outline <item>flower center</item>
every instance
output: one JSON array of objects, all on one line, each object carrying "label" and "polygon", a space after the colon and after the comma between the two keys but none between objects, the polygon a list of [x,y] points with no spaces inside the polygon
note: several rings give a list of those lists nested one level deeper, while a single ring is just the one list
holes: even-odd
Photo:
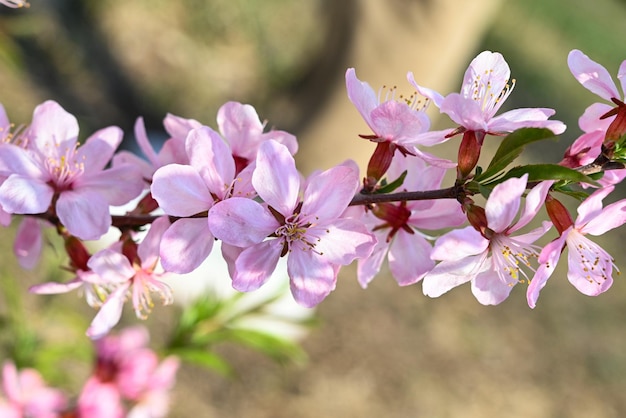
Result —
[{"label": "flower center", "polygon": [[495,234],[490,241],[490,247],[492,251],[492,256],[499,275],[505,282],[511,282],[503,275],[505,273],[517,282],[525,282],[530,283],[530,279],[525,271],[520,267],[524,266],[533,272],[535,271],[530,262],[531,259],[537,259],[539,247],[531,244],[522,243],[514,239],[501,234]]},{"label": "flower center", "polygon": [[313,251],[319,255],[323,254],[315,250],[316,245],[321,239],[310,233],[310,228],[315,225],[310,222],[304,221],[301,219],[301,214],[297,213],[286,219],[283,225],[282,225],[275,230],[275,235],[280,238],[284,239],[284,246],[281,256],[282,256],[293,250],[294,246],[298,249],[304,251]]},{"label": "flower center", "polygon": [[503,88],[498,91],[493,85],[491,81],[491,77],[494,70],[490,69],[485,71],[484,74],[476,74],[471,84],[464,88],[464,96],[478,102],[482,111],[488,113],[491,118],[500,106],[502,102],[506,100],[513,90],[517,81],[512,78],[510,85],[508,80],[505,81]]},{"label": "flower center", "polygon": [[69,148],[69,147],[63,152],[56,153],[56,155],[49,155],[45,158],[44,165],[50,174],[52,181],[59,191],[69,189],[74,180],[85,172],[84,156],[80,159],[78,158],[77,145],[76,143],[73,147]]},{"label": "flower center", "polygon": [[416,111],[424,111],[428,106],[431,100],[427,98],[423,98],[415,91],[408,96],[399,93],[396,85],[389,87],[384,85],[379,89],[378,96],[378,104],[390,101],[395,101],[406,104],[412,109]]}]

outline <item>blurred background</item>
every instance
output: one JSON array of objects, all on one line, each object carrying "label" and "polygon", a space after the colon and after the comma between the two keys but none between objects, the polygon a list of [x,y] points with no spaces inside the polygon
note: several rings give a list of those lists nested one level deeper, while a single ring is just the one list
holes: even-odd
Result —
[{"label": "blurred background", "polygon": [[[410,94],[405,72],[413,71],[418,82],[445,94],[458,90],[468,62],[483,49],[501,52],[508,61],[517,84],[505,107],[552,107],[569,128],[559,142],[532,148],[526,158],[554,163],[579,132],[576,118],[597,98],[580,86],[570,74],[565,60],[570,49],[580,49],[615,75],[626,54],[626,2],[619,0],[293,0],[99,0],[33,0],[29,9],[0,9],[0,100],[14,123],[29,122],[34,106],[52,98],[78,117],[84,138],[95,129],[116,124],[126,131],[125,147],[133,149],[132,127],[137,116],[143,116],[152,138],[163,136],[162,120],[167,112],[215,126],[216,111],[227,99],[253,104],[269,126],[295,133],[302,144],[297,157],[302,170],[324,169],[352,157],[363,167],[373,146],[356,136],[369,130],[345,95],[344,74],[347,67],[356,67],[358,77],[373,86],[396,85]],[[434,301],[423,296],[419,285],[400,289],[384,270],[366,291],[358,287],[354,268],[343,269],[336,291],[317,309],[318,325],[303,341],[307,361],[278,363],[236,345],[217,348],[234,366],[234,378],[185,364],[179,372],[171,417],[619,417],[626,416],[626,288],[618,275],[611,291],[597,298],[584,297],[568,284],[562,265],[543,292],[536,309],[526,307],[524,285],[517,286],[508,300],[497,307],[483,307],[475,301],[468,286],[462,286]],[[11,239],[3,240],[1,313],[12,318],[13,338],[24,338],[24,347],[36,346],[35,339],[51,344],[45,377],[69,390],[79,386],[86,372],[79,363],[89,361],[89,344],[83,333],[93,313],[72,295],[49,297],[16,294],[36,282],[67,279],[57,268],[64,260],[54,250],[34,273],[20,270],[11,256]],[[148,323],[157,346],[163,329],[172,322],[177,308],[158,308]],[[624,253],[618,229],[603,241],[621,268]],[[453,159],[456,140],[433,152]],[[452,126],[431,108],[429,112],[437,129]],[[34,333],[20,333],[20,324]]]}]

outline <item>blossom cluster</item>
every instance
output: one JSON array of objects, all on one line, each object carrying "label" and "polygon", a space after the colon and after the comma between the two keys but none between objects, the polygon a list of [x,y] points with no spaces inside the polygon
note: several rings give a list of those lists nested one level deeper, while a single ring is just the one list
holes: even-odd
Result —
[{"label": "blossom cluster", "polygon": [[[144,158],[117,149],[124,135],[118,127],[108,127],[91,134],[81,145],[77,119],[52,100],[38,105],[27,127],[15,128],[0,108],[0,221],[7,226],[13,215],[23,215],[15,243],[16,256],[24,268],[35,266],[42,248],[42,229],[54,227],[64,241],[73,278],[65,283],[41,283],[30,288],[33,293],[48,294],[80,290],[89,305],[99,310],[86,333],[95,340],[102,338],[119,322],[125,302],[130,301],[138,318],[145,319],[153,307],[155,294],[166,305],[174,298],[163,277],[192,272],[208,257],[218,239],[235,289],[247,293],[266,284],[281,257],[285,257],[292,296],[301,305],[314,308],[334,290],[341,267],[356,261],[358,281],[364,288],[380,272],[386,258],[392,275],[402,287],[422,282],[424,294],[434,298],[467,281],[481,304],[501,304],[517,283],[527,283],[528,306],[533,307],[565,248],[569,249],[567,278],[584,295],[598,295],[611,287],[614,262],[610,255],[586,236],[601,234],[626,222],[626,199],[602,207],[602,202],[626,174],[623,168],[626,106],[607,70],[576,49],[567,58],[571,72],[581,84],[609,103],[592,103],[579,120],[584,133],[571,144],[559,164],[519,166],[505,171],[527,143],[565,132],[565,124],[550,117],[556,112],[546,108],[524,108],[497,114],[516,84],[502,55],[485,50],[470,62],[459,92],[444,95],[416,83],[411,72],[406,81],[417,91],[411,97],[395,97],[395,91],[377,93],[350,68],[345,75],[348,97],[372,131],[358,136],[377,144],[363,176],[353,160],[303,177],[293,160],[298,148],[296,136],[282,130],[266,130],[253,106],[231,101],[219,108],[215,129],[196,120],[168,114],[162,123],[169,136],[158,152],[154,149],[141,118],[136,119],[135,136]],[[422,150],[449,140],[462,134],[456,163]],[[575,222],[558,198],[560,192],[568,193],[577,185],[585,194]],[[426,109],[431,102],[457,126],[441,131],[431,131]],[[83,241],[100,239],[112,226],[120,230],[120,240],[92,254]],[[478,165],[483,143],[491,135],[501,146],[485,168]],[[124,215],[111,216],[110,207],[139,202]],[[559,235],[542,248],[539,242],[553,227]],[[527,229],[545,206],[549,219]],[[448,172],[456,178],[452,187],[441,188]],[[626,61],[617,75],[623,83]],[[151,226],[143,239],[139,233],[147,224]],[[475,199],[478,193],[486,196],[483,205]]]},{"label": "blossom cluster", "polygon": [[109,335],[95,342],[96,359],[92,373],[88,378],[75,402],[71,402],[62,390],[47,386],[41,376],[36,370],[28,368],[18,371],[13,363],[5,362],[2,369],[2,389],[0,399],[0,416],[8,418],[51,418],[65,416],[100,418],[118,418],[126,417],[157,418],[166,416],[169,408],[169,392],[173,386],[179,363],[175,357],[168,357],[159,363],[156,353],[147,347],[148,335],[146,328],[138,327],[124,329],[119,335]]}]

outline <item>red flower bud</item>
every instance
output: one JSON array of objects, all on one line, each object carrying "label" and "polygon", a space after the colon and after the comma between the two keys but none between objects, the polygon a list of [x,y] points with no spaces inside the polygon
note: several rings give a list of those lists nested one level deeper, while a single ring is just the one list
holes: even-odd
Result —
[{"label": "red flower bud", "polygon": [[548,214],[552,222],[558,231],[560,235],[568,228],[573,225],[573,221],[569,212],[563,205],[561,202],[549,195],[546,197],[545,206]]}]

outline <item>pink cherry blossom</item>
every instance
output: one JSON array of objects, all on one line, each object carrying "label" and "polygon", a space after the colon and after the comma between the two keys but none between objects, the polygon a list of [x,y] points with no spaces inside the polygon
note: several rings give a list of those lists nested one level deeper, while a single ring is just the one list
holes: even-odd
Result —
[{"label": "pink cherry blossom", "polygon": [[154,198],[166,214],[181,217],[164,234],[161,246],[161,263],[166,270],[177,273],[188,273],[197,268],[212,250],[214,238],[209,228],[206,216],[194,217],[192,216],[205,213],[217,202],[235,196],[255,197],[255,193],[250,183],[252,168],[244,170],[237,177],[235,162],[230,149],[218,133],[207,127],[202,127],[191,131],[186,140],[186,149],[190,161],[189,165],[171,164],[163,167],[155,172],[151,189]]},{"label": "pink cherry blossom", "polygon": [[77,402],[76,410],[79,417],[102,418],[125,418],[125,411],[119,391],[115,385],[110,382],[103,382],[93,375],[84,384]]},{"label": "pink cherry blossom", "polygon": [[542,288],[546,285],[547,281],[554,271],[564,248],[568,248],[568,280],[582,293],[589,296],[597,296],[610,288],[613,282],[612,273],[615,266],[614,260],[605,250],[584,235],[590,235],[597,236],[626,223],[626,198],[602,208],[602,200],[615,188],[610,186],[593,192],[578,208],[578,216],[575,222],[556,239],[544,247],[539,257],[540,264],[527,290],[527,300],[530,307],[534,308]]},{"label": "pink cherry blossom", "polygon": [[300,175],[296,169],[294,160],[287,147],[269,139],[260,146],[252,179],[252,183],[265,204],[249,199],[235,197],[216,204],[209,212],[209,227],[215,236],[230,245],[246,248],[237,256],[232,277],[234,288],[241,291],[251,291],[260,287],[269,279],[280,257],[287,255],[287,267],[292,293],[296,301],[304,306],[311,307],[317,305],[334,289],[339,266],[348,264],[358,257],[367,257],[376,242],[360,221],[340,217],[352,198],[358,179],[358,173],[350,166],[342,165],[312,175],[305,183],[302,192]]},{"label": "pink cherry blossom", "polygon": [[410,154],[415,155],[432,164],[444,167],[453,167],[454,163],[422,151],[416,146],[431,146],[446,141],[442,136],[433,141],[428,132],[431,123],[425,112],[417,107],[420,103],[409,99],[390,97],[377,96],[369,84],[358,79],[354,68],[349,68],[345,76],[348,96],[374,134],[361,136],[375,142],[389,142],[400,148],[404,154]]},{"label": "pink cherry blossom", "polygon": [[151,293],[157,293],[164,305],[171,304],[173,300],[170,288],[160,280],[170,273],[160,273],[156,272],[161,237],[170,224],[168,218],[164,216],[153,222],[151,227],[144,239],[137,247],[136,259],[129,260],[128,256],[117,246],[99,251],[90,258],[87,264],[93,273],[106,283],[110,292],[87,331],[87,335],[93,339],[99,339],[108,333],[110,329],[118,323],[121,316],[124,303],[129,295],[132,302],[136,316],[140,319],[145,319],[152,309],[153,303]]},{"label": "pink cherry blossom", "polygon": [[[175,382],[175,375],[179,366],[179,362],[177,358],[170,356],[160,362],[155,352],[148,347],[149,335],[146,329],[142,327],[135,327],[125,329],[117,335],[109,335],[96,342],[97,358],[95,371],[89,382],[89,390],[92,398],[109,398],[117,413],[122,401],[132,406],[126,417],[141,417],[154,418],[166,416],[169,408],[169,393]],[[104,417],[108,415],[95,415]]]},{"label": "pink cherry blossom", "polygon": [[[366,213],[363,220],[378,239],[375,249],[369,257],[358,260],[358,281],[364,289],[379,271],[384,260],[387,256],[392,275],[400,285],[404,286],[416,283],[436,265],[431,258],[432,245],[428,241],[432,238],[425,234],[423,230],[436,230],[448,227],[456,227],[463,223],[466,219],[457,200],[447,200],[413,201],[381,204]],[[403,185],[404,189],[414,191],[434,190],[441,186],[446,169],[434,166],[430,166],[419,158],[396,156],[387,173],[388,178],[393,179],[399,177],[406,169],[407,173]]]},{"label": "pink cherry blossom", "polygon": [[140,175],[134,167],[127,165],[105,169],[122,138],[122,131],[116,127],[105,128],[95,133],[80,148],[77,141],[78,124],[75,118],[54,101],[47,101],[35,108],[32,125],[25,134],[28,138],[28,149],[11,144],[0,145],[0,167],[9,169],[8,177],[0,187],[0,204],[6,212],[16,214],[36,214],[45,213],[54,201],[54,212],[70,233],[82,239],[97,239],[105,233],[111,224],[109,205],[122,205],[138,195],[143,187]]},{"label": "pink cherry blossom", "polygon": [[19,372],[13,363],[9,362],[5,362],[2,371],[2,388],[5,398],[0,398],[0,415],[4,418],[54,418],[61,417],[61,414],[67,405],[67,400],[60,390],[54,389],[47,386],[38,372],[33,369],[24,369]]},{"label": "pink cherry blossom", "polygon": [[525,108],[508,111],[498,116],[496,114],[511,93],[515,85],[515,80],[510,81],[510,70],[508,65],[501,54],[488,51],[483,51],[473,59],[465,73],[460,93],[451,93],[445,97],[434,91],[417,84],[412,73],[408,73],[409,82],[414,85],[418,92],[429,99],[439,108],[441,112],[446,114],[460,127],[453,132],[441,131],[440,135],[447,135],[469,131],[481,132],[488,134],[502,135],[524,127],[535,127],[551,129],[555,134],[561,134],[565,129],[563,122],[547,120],[555,113],[553,109],[541,108]]},{"label": "pink cherry blossom", "polygon": [[518,213],[527,183],[527,174],[520,178],[511,178],[494,187],[485,205],[485,212],[488,224],[485,233],[481,234],[472,226],[449,232],[438,239],[432,253],[432,258],[441,262],[423,278],[423,293],[431,297],[437,297],[466,282],[471,282],[472,291],[477,300],[484,305],[492,305],[499,304],[507,298],[514,285],[527,276],[521,266],[532,268],[530,264],[531,259],[538,256],[537,248],[533,243],[544,234],[552,225],[548,222],[528,233],[514,236],[512,234],[528,224],[534,217],[542,206],[552,182],[542,182],[528,193],[525,206],[517,222],[513,223]]}]

